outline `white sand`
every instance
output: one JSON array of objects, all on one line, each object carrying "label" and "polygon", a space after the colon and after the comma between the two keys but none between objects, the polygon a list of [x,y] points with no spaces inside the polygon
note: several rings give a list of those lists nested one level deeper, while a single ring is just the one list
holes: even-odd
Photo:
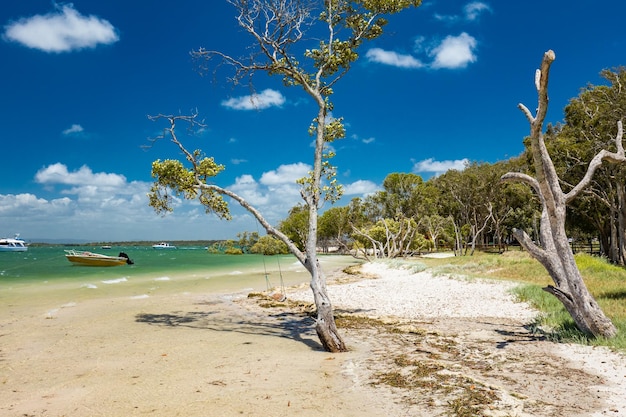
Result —
[{"label": "white sand", "polygon": [[[526,303],[516,302],[510,291],[516,284],[491,280],[467,280],[442,276],[435,277],[429,271],[414,273],[407,269],[393,269],[382,261],[362,265],[362,271],[380,278],[339,285],[330,285],[328,291],[335,308],[353,310],[371,317],[397,317],[413,320],[456,318],[502,318],[530,322],[539,313]],[[626,355],[613,352],[605,348],[568,344],[552,343],[551,348],[555,356],[565,359],[574,367],[592,375],[598,375],[600,384],[592,387],[607,405],[596,412],[592,416],[626,415]],[[311,291],[300,291],[289,295],[290,298],[312,301]]]},{"label": "white sand", "polygon": [[[508,291],[512,284],[434,277],[425,271],[417,274],[376,263],[364,265],[363,271],[381,277],[328,287],[335,308],[373,317],[398,317],[430,329],[424,336],[400,334],[401,342],[374,329],[342,329],[351,352],[336,355],[321,351],[309,318],[296,312],[262,308],[248,298],[217,296],[199,287],[190,292],[175,290],[158,295],[115,296],[76,300],[59,293],[59,298],[16,297],[0,306],[0,374],[2,378],[0,416],[72,416],[77,417],[150,415],[156,417],[221,417],[230,415],[380,417],[400,416],[423,417],[445,415],[448,398],[441,392],[432,409],[412,392],[408,394],[383,386],[371,384],[372,373],[387,367],[387,359],[411,349],[416,352],[415,342],[425,342],[422,346],[433,350],[443,342],[455,343],[449,371],[460,369],[490,386],[497,386],[502,399],[492,411],[493,416],[537,417],[626,415],[626,363],[624,356],[599,348],[551,343],[529,336],[522,324],[532,319],[537,312],[514,300]],[[289,299],[311,300],[311,290],[290,290]],[[494,371],[462,366],[464,361],[471,365],[492,364]]]},{"label": "white sand", "polygon": [[[362,269],[364,273],[377,275],[381,278],[345,285],[331,285],[328,290],[330,298],[336,307],[361,310],[370,317],[394,316],[410,319],[421,319],[445,317],[453,318],[462,317],[490,317],[511,318],[530,321],[538,314],[526,304],[515,302],[510,290],[516,284],[489,280],[465,280],[443,276],[434,278],[430,272],[413,273],[407,269],[391,269],[383,262],[363,264]],[[307,290],[289,296],[293,298],[312,301],[312,294]]]}]

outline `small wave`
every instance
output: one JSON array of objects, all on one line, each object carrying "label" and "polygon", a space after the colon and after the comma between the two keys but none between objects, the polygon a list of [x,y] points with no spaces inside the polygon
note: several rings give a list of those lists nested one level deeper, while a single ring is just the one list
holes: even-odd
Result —
[{"label": "small wave", "polygon": [[145,294],[140,295],[132,296],[129,298],[134,299],[142,299],[149,298],[149,295]]},{"label": "small wave", "polygon": [[122,278],[110,280],[107,280],[101,281],[102,283],[107,284],[115,284],[128,281],[127,280],[127,278],[125,277]]},{"label": "small wave", "polygon": [[164,277],[159,277],[154,279],[154,281],[167,281],[171,280],[171,278],[167,276],[162,276]]},{"label": "small wave", "polygon": [[96,285],[92,284],[84,284],[80,286],[82,287],[81,288],[95,289],[99,288]]},{"label": "small wave", "polygon": [[235,271],[234,271],[228,274],[231,275],[239,275],[244,273],[242,272],[237,270]]}]

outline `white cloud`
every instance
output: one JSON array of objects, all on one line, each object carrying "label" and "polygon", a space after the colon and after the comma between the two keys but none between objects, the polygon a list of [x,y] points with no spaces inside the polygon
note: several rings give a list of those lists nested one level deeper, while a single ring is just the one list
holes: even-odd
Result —
[{"label": "white cloud", "polygon": [[468,4],[464,7],[464,11],[466,19],[470,21],[477,20],[483,12],[491,12],[491,8],[486,3],[480,2],[473,2]]},{"label": "white cloud", "polygon": [[[58,238],[65,239],[83,239],[91,241],[121,241],[144,240],[154,241],[186,239],[233,239],[238,232],[259,230],[259,226],[250,214],[237,203],[228,199],[233,220],[228,222],[206,213],[197,200],[189,201],[175,198],[175,211],[165,217],[156,214],[148,204],[147,194],[152,183],[140,181],[128,181],[124,175],[117,173],[95,172],[87,165],[71,171],[61,162],[41,168],[35,175],[35,182],[45,188],[41,193],[27,193],[16,195],[0,195],[0,226],[5,229],[4,223],[12,227],[3,233],[20,233],[25,240]],[[261,212],[270,224],[276,225],[287,216],[290,209],[301,202],[300,187],[295,181],[307,175],[311,167],[304,163],[284,164],[255,178],[251,175],[241,175],[227,188],[241,196]],[[378,190],[377,185],[369,181],[356,181],[344,187],[346,195],[366,195]]]},{"label": "white cloud", "polygon": [[269,196],[261,188],[259,184],[252,175],[246,174],[236,178],[235,184],[228,187],[229,190],[244,198],[248,202],[254,206],[262,206],[268,204]]},{"label": "white cloud", "polygon": [[437,161],[432,158],[427,159],[415,163],[412,170],[413,173],[433,173],[437,175],[441,174],[449,170],[456,170],[463,171],[469,163],[469,160],[466,158],[458,160],[451,160]]},{"label": "white cloud", "polygon": [[419,60],[410,55],[401,54],[391,51],[387,51],[380,48],[372,48],[365,54],[369,61],[402,68],[420,68],[424,66]]},{"label": "white cloud", "polygon": [[424,37],[417,38],[414,43],[414,51],[418,54],[425,54],[433,59],[430,63],[425,63],[409,55],[401,55],[391,51],[386,51],[376,48],[368,51],[367,55],[370,61],[398,67],[416,69],[416,68],[449,69],[465,68],[468,64],[476,61],[475,51],[477,47],[477,42],[475,38],[464,32],[457,36],[448,36],[440,42],[428,45]]},{"label": "white cloud", "polygon": [[126,179],[123,175],[104,173],[94,173],[88,166],[82,166],[78,171],[69,172],[66,165],[60,163],[56,163],[43,168],[38,171],[35,176],[36,182],[43,184],[61,184],[66,185],[102,187],[117,187],[126,183]]},{"label": "white cloud", "polygon": [[64,135],[69,135],[81,133],[85,130],[84,129],[81,125],[77,124],[72,124],[72,125],[70,128],[66,129],[62,132]]},{"label": "white cloud", "polygon": [[434,14],[435,19],[441,21],[448,23],[455,23],[464,21],[471,22],[476,20],[485,12],[491,12],[491,9],[489,5],[483,2],[476,1],[466,4],[463,8],[463,15],[450,15]]},{"label": "white cloud", "polygon": [[260,180],[260,183],[268,186],[271,185],[277,185],[295,183],[295,181],[308,175],[309,171],[313,168],[309,165],[301,162],[292,164],[278,166],[278,169],[263,173]]},{"label": "white cloud", "polygon": [[381,188],[373,182],[368,180],[359,180],[350,184],[344,185],[343,189],[344,191],[344,195],[348,196],[353,195],[367,195],[376,192]]},{"label": "white cloud", "polygon": [[71,4],[57,6],[57,11],[42,15],[37,15],[12,22],[5,26],[4,39],[19,43],[30,48],[36,49],[46,52],[66,52],[88,48],[93,48],[100,44],[111,44],[120,40],[116,30],[110,22],[92,15],[88,16],[81,15]]},{"label": "white cloud", "polygon": [[222,101],[222,106],[236,110],[257,110],[266,109],[272,107],[281,107],[286,101],[285,97],[278,91],[270,89],[265,89],[259,94],[255,94],[243,96]]},{"label": "white cloud", "polygon": [[477,45],[476,39],[464,32],[457,36],[448,36],[436,47],[429,54],[434,57],[432,67],[436,69],[440,68],[453,69],[466,67],[468,64],[476,61],[476,57],[474,51]]}]

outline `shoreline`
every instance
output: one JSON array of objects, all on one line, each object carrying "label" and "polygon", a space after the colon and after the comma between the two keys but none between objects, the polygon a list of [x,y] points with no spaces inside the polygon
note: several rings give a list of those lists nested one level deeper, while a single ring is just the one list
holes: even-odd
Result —
[{"label": "shoreline", "polygon": [[[341,416],[432,416],[445,410],[451,398],[431,387],[421,391],[371,383],[383,373],[390,371],[401,357],[447,368],[450,375],[457,373],[472,378],[476,387],[484,385],[500,397],[490,415],[533,416],[565,415],[596,416],[626,412],[624,403],[626,374],[624,356],[586,347],[555,344],[532,335],[524,329],[524,319],[465,314],[447,318],[445,310],[430,311],[431,315],[414,314],[416,305],[428,312],[427,300],[410,294],[425,294],[426,283],[446,296],[452,311],[458,311],[464,299],[483,299],[471,296],[471,291],[490,291],[494,288],[426,274],[411,274],[366,263],[359,277],[329,271],[329,293],[339,315],[372,317],[391,324],[392,332],[373,326],[339,328],[351,351],[334,355],[321,350],[309,315],[290,306],[262,308],[257,300],[248,298],[245,292],[227,294],[185,290],[142,297],[106,297],[82,302],[59,304],[50,318],[47,311],[29,310],[27,305],[2,307],[0,361],[6,398],[0,409],[2,415],[98,416],[125,415],[182,416],[273,415],[318,416],[330,410]],[[288,300],[306,299],[306,284],[288,288]],[[504,311],[516,311],[514,302],[493,297],[489,301]]]}]

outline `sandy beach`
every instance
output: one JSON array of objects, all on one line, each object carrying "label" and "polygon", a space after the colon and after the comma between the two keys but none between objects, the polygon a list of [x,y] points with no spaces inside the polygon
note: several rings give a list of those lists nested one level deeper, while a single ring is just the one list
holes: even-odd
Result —
[{"label": "sandy beach", "polygon": [[[82,302],[58,299],[54,305],[19,303],[3,306],[0,321],[0,372],[2,387],[1,416],[321,416],[423,416],[454,415],[455,409],[485,400],[473,408],[488,416],[617,416],[626,414],[626,359],[605,349],[549,342],[525,327],[537,313],[527,306],[516,302],[509,293],[510,283],[433,276],[427,271],[416,273],[377,263],[365,264],[358,276],[335,272],[329,275],[329,292],[339,317],[366,319],[340,328],[351,351],[334,355],[321,350],[308,313],[311,292],[302,286],[288,289],[288,303],[265,307],[263,300],[242,294],[208,294],[189,292],[129,297],[114,297]],[[412,384],[390,383],[390,374],[401,380]]]}]

